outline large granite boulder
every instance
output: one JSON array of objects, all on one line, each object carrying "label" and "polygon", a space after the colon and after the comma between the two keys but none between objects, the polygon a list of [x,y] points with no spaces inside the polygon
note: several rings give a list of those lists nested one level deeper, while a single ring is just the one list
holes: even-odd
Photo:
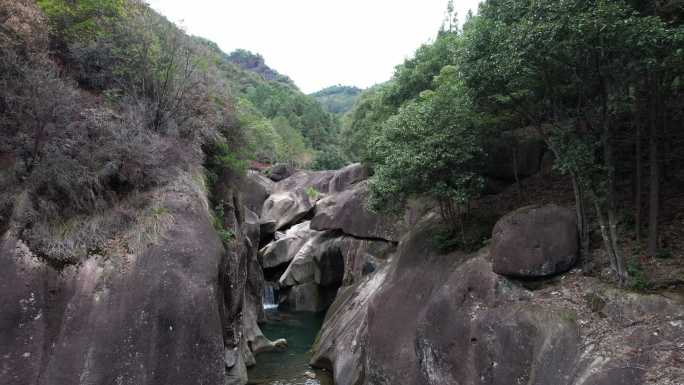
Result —
[{"label": "large granite boulder", "polygon": [[279,280],[279,284],[284,287],[313,282],[321,286],[331,286],[350,285],[358,281],[364,276],[369,274],[380,268],[394,249],[394,245],[388,242],[376,240],[365,240],[339,234],[335,232],[321,232],[307,241],[299,250],[288,267]]},{"label": "large granite boulder", "polygon": [[289,262],[294,258],[305,243],[319,232],[309,229],[310,222],[307,221],[294,226],[288,230],[276,240],[270,243],[260,250],[263,268],[272,268]]},{"label": "large granite boulder", "polygon": [[357,163],[345,167],[339,170],[331,171],[311,171],[303,170],[297,172],[275,184],[274,189],[275,192],[306,190],[312,189],[322,195],[326,195],[343,191],[348,189],[352,186],[368,178],[369,174],[367,168],[361,164]]},{"label": "large granite boulder", "polygon": [[287,178],[279,182],[274,185],[274,192],[283,192],[304,191],[312,189],[320,193],[326,194],[328,190],[330,182],[335,175],[335,171],[307,171],[299,171]]},{"label": "large granite boulder", "polygon": [[367,181],[363,181],[354,185],[349,189],[322,199],[316,204],[316,211],[311,223],[311,228],[317,230],[340,230],[347,234],[358,238],[377,239],[389,241],[398,241],[398,232],[394,220],[370,211],[366,206],[368,191]]},{"label": "large granite boulder", "polygon": [[505,216],[498,221],[493,230],[491,256],[493,260],[493,268],[496,273],[506,275],[525,278],[542,277],[567,271],[574,265],[578,252],[578,233],[575,214],[571,210],[555,205],[524,207]]},{"label": "large granite boulder", "polygon": [[329,186],[326,192],[329,193],[337,193],[348,189],[355,184],[367,179],[369,176],[368,168],[359,163],[355,163],[347,166],[339,170],[335,171],[334,175],[330,181]]},{"label": "large granite boulder", "polygon": [[261,219],[265,226],[264,230],[268,232],[271,228],[275,231],[283,229],[295,224],[308,216],[314,208],[315,200],[305,191],[300,189],[292,191],[278,192],[270,195],[263,205]]},{"label": "large granite boulder", "polygon": [[269,174],[269,178],[273,181],[278,182],[289,177],[297,171],[292,166],[285,164],[280,163],[275,165],[270,169]]},{"label": "large granite boulder", "polygon": [[302,284],[314,282],[317,269],[316,257],[321,254],[325,253],[335,241],[335,235],[328,232],[319,232],[318,234],[310,238],[301,246],[289,265],[279,279],[279,285],[282,287],[296,286]]},{"label": "large granite boulder", "polygon": [[273,190],[273,181],[256,171],[249,170],[243,184],[242,184],[240,188],[244,202],[248,209],[258,214],[262,213],[262,208],[264,203]]}]

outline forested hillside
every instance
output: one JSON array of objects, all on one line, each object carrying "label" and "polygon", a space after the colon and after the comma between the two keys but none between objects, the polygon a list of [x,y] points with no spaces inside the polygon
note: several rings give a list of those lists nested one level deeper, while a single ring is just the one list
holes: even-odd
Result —
[{"label": "forested hillside", "polygon": [[335,85],[316,92],[310,95],[320,102],[328,112],[335,114],[343,115],[351,109],[355,103],[362,91],[362,90],[356,87],[349,86]]},{"label": "forested hillside", "polygon": [[[343,129],[344,147],[353,159],[366,161],[376,171],[370,182],[372,206],[379,210],[399,211],[411,198],[428,196],[440,204],[443,216],[452,224],[454,244],[478,246],[481,236],[471,241],[457,234],[482,220],[485,209],[477,209],[488,194],[499,192],[502,179],[516,182],[523,203],[544,200],[544,194],[565,185],[574,198],[585,264],[603,260],[610,265],[618,281],[648,287],[642,267],[643,257],[666,257],[682,250],[681,235],[675,229],[681,225],[683,209],[684,119],[684,6],[679,1],[554,1],[490,0],[481,4],[478,16],[467,15],[462,30],[452,10],[435,41],[419,48],[414,57],[397,67],[393,80],[364,92],[349,114],[349,120]],[[548,153],[544,158],[556,174],[568,177],[536,192],[522,180],[530,153],[537,164],[542,156],[535,143],[543,143]]]},{"label": "forested hillside", "polygon": [[[3,161],[2,185],[11,187],[0,192],[0,227],[4,228],[12,217],[28,229],[23,234],[41,244],[52,238],[42,232],[54,230],[55,223],[44,222],[49,218],[60,218],[60,222],[105,209],[174,179],[178,173],[196,169],[206,160],[214,168],[244,169],[249,159],[267,163],[283,162],[298,166],[330,166],[330,154],[325,148],[335,148],[338,135],[337,121],[313,99],[300,92],[288,79],[263,65],[263,59],[240,50],[228,56],[212,42],[188,35],[138,0],[94,0],[74,2],[58,0],[22,1],[5,0],[0,10],[3,26],[0,37],[2,60],[0,100],[0,157]],[[46,256],[54,254],[73,260],[72,247],[82,248],[84,253],[106,238],[106,234],[81,233],[79,227],[71,228],[61,245],[47,244],[41,246]],[[125,218],[107,218],[115,222],[98,230],[119,231],[125,228]],[[342,160],[333,158],[331,167],[337,167]]]},{"label": "forested hillside", "polygon": [[[255,146],[252,150],[257,159],[263,162],[287,162],[300,167],[327,168],[335,168],[343,166],[345,161],[339,157],[331,160],[331,155],[337,155],[337,144],[339,132],[339,123],[336,118],[324,110],[316,100],[302,93],[289,78],[266,66],[262,56],[243,50],[238,50],[222,58],[227,72],[233,71],[230,76],[234,92],[238,99],[236,112],[242,124],[255,135],[253,142]],[[227,64],[232,64],[245,71],[236,71],[234,67]]]}]

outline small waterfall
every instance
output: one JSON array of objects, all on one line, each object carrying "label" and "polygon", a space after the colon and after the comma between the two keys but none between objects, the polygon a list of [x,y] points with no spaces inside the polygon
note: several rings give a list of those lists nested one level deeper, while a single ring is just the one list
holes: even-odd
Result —
[{"label": "small waterfall", "polygon": [[265,282],[264,290],[263,295],[263,306],[265,310],[276,309],[278,308],[278,288],[276,284],[269,282]]}]

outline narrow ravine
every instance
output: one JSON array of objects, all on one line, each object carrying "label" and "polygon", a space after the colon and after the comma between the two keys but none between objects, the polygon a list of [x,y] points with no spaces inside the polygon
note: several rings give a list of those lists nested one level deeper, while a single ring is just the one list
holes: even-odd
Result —
[{"label": "narrow ravine", "polygon": [[[260,237],[258,259],[263,272],[263,285],[262,304],[265,314],[258,326],[266,339],[272,341],[288,341],[273,349],[257,349],[254,365],[250,365],[248,376],[250,384],[275,385],[320,385],[333,384],[331,372],[310,367],[313,348],[328,308],[334,300],[339,288],[353,283],[362,276],[375,270],[381,258],[391,250],[393,244],[380,239],[373,231],[379,227],[376,218],[352,210],[355,226],[346,232],[347,222],[332,220],[344,217],[336,213],[343,207],[349,212],[348,202],[357,198],[357,190],[366,187],[362,182],[367,178],[367,171],[358,163],[340,170],[330,171],[290,171],[276,181],[254,172],[249,173],[246,195],[255,199],[251,204],[253,211],[259,213]],[[359,233],[358,238],[351,234]]]},{"label": "narrow ravine", "polygon": [[288,348],[284,351],[275,351],[261,354],[256,357],[257,364],[248,370],[249,384],[260,385],[332,385],[331,377],[328,372],[311,368],[309,362],[311,355],[311,348],[320,329],[325,313],[295,312],[288,312],[271,309],[267,312],[269,320],[261,326],[265,336],[270,339],[285,338],[288,342]]}]

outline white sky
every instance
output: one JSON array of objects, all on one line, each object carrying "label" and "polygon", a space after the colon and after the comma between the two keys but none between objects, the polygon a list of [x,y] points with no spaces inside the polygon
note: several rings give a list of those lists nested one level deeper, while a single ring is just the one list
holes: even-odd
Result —
[{"label": "white sky", "polygon": [[[269,66],[293,79],[304,92],[310,93],[334,84],[353,85],[363,88],[388,80],[393,73],[394,67],[413,54],[416,48],[434,38],[445,16],[447,0],[153,0],[148,0],[151,6],[171,20],[182,25],[191,34],[201,36],[216,42],[224,51],[230,52],[239,47],[262,54]],[[455,6],[462,23],[468,10],[477,11],[478,0],[454,0]]]}]

